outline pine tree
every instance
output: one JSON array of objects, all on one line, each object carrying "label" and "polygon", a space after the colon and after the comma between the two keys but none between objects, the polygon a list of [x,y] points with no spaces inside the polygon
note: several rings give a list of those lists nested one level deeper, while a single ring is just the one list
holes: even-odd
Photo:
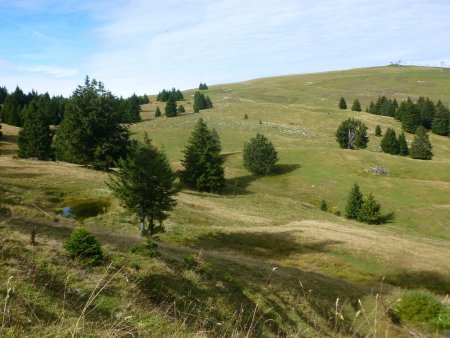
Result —
[{"label": "pine tree", "polygon": [[371,192],[364,201],[358,213],[357,218],[358,221],[370,224],[378,224],[382,223],[382,216],[380,210],[381,210],[381,206],[375,199]]},{"label": "pine tree", "polygon": [[162,221],[168,217],[168,212],[174,207],[176,203],[173,197],[176,192],[173,185],[175,177],[172,172],[169,161],[165,154],[152,145],[146,133],[144,139],[144,143],[135,143],[130,147],[130,151],[127,157],[118,161],[117,165],[118,171],[113,173],[110,177],[110,181],[108,185],[112,190],[115,196],[119,198],[126,208],[138,215],[141,223],[141,235],[146,234],[145,222],[147,219],[151,236],[155,233],[155,222],[158,221],[162,227]]},{"label": "pine tree", "polygon": [[401,117],[402,125],[403,130],[410,133],[414,133],[416,131],[417,127],[421,125],[422,121],[420,112],[416,105],[414,104],[410,98],[408,98],[405,104],[401,113]]},{"label": "pine tree", "polygon": [[409,151],[408,146],[405,135],[402,131],[398,138],[399,148],[399,155],[404,156],[405,156],[409,155]]},{"label": "pine tree", "polygon": [[267,175],[273,171],[278,160],[278,155],[271,141],[267,139],[264,135],[258,133],[257,135],[244,144],[243,155],[244,166],[252,173],[258,175]]},{"label": "pine tree", "polygon": [[357,219],[361,208],[363,204],[363,195],[361,192],[358,184],[354,184],[349,195],[346,206],[346,218],[351,219]]},{"label": "pine tree", "polygon": [[428,136],[427,131],[423,126],[419,126],[416,131],[413,142],[412,142],[410,150],[410,154],[411,158],[418,159],[427,160],[431,160],[432,156],[433,156],[432,151],[432,147]]},{"label": "pine tree", "polygon": [[0,105],[4,103],[4,101],[8,95],[8,91],[6,87],[2,86],[4,87],[0,87]]},{"label": "pine tree", "polygon": [[351,149],[360,148],[366,148],[369,140],[367,136],[367,126],[359,120],[354,119],[350,118],[342,122],[338,128],[336,132],[336,139],[339,144],[341,148],[347,148]]},{"label": "pine tree", "polygon": [[184,151],[184,158],[181,162],[185,168],[181,176],[182,183],[198,190],[217,193],[221,191],[225,185],[224,169],[223,166],[224,160],[220,154],[221,148],[219,137],[215,131],[210,131],[203,119],[199,119]]},{"label": "pine tree", "polygon": [[438,135],[448,135],[449,133],[449,128],[450,112],[447,107],[445,107],[441,102],[441,104],[437,106],[436,112],[432,121],[432,132]]},{"label": "pine tree", "polygon": [[347,109],[347,105],[345,100],[344,97],[341,97],[339,103],[339,105],[338,105],[340,109]]},{"label": "pine tree", "polygon": [[177,110],[178,114],[185,113],[185,109],[183,105],[180,105]]},{"label": "pine tree", "polygon": [[399,143],[397,139],[395,131],[391,128],[387,128],[385,135],[382,140],[381,143],[381,148],[383,152],[393,155],[395,155],[399,154],[400,149],[399,147]]},{"label": "pine tree", "polygon": [[382,136],[382,131],[380,126],[378,124],[375,129],[375,136],[379,137]]},{"label": "pine tree", "polygon": [[424,99],[423,98],[422,102],[419,107],[419,110],[421,114],[422,120],[421,124],[427,129],[431,129],[434,116],[436,112],[436,108],[433,102],[428,97]]},{"label": "pine tree", "polygon": [[24,120],[23,128],[20,131],[18,135],[18,145],[19,149],[18,153],[18,157],[23,158],[28,158],[35,157],[41,160],[46,160],[52,157],[51,142],[52,144],[52,133],[49,127],[48,120],[48,101],[43,97],[40,98],[36,97],[25,107],[23,112]]},{"label": "pine tree", "polygon": [[161,112],[159,106],[157,106],[155,112],[155,117],[160,117],[161,116]]},{"label": "pine tree", "polygon": [[96,169],[107,170],[115,165],[117,159],[126,155],[129,143],[129,130],[120,123],[121,119],[120,112],[116,108],[117,99],[108,91],[104,87],[102,83],[86,77],[84,86],[79,86],[74,92],[67,105],[63,119],[55,137],[55,151],[57,159],[78,164],[89,165]]},{"label": "pine tree", "polygon": [[352,106],[351,110],[354,111],[360,112],[361,111],[361,107],[360,103],[358,99],[355,99]]},{"label": "pine tree", "polygon": [[170,95],[169,98],[166,103],[165,112],[166,117],[172,117],[177,116],[177,107],[175,97],[172,95]]},{"label": "pine tree", "polygon": [[398,104],[395,98],[391,101],[390,100],[389,109],[389,116],[394,117],[395,117],[398,108]]}]

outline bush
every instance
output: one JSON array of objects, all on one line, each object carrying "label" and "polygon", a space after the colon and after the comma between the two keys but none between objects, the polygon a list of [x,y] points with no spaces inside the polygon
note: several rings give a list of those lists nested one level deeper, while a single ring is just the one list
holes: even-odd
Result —
[{"label": "bush", "polygon": [[338,107],[341,109],[347,109],[347,105],[345,100],[342,96],[341,99],[340,99]]},{"label": "bush", "polygon": [[145,243],[138,245],[132,248],[132,253],[137,254],[139,254],[148,257],[154,258],[159,256],[160,255],[158,247],[158,244],[153,240],[149,238],[145,241]]},{"label": "bush", "polygon": [[380,126],[378,124],[375,129],[375,136],[379,137],[382,136],[382,131]]},{"label": "bush", "polygon": [[324,211],[328,211],[328,206],[325,200],[322,200],[320,206],[320,210]]},{"label": "bush", "polygon": [[67,250],[72,257],[80,259],[84,265],[89,266],[93,266],[103,264],[104,256],[100,245],[96,239],[86,228],[82,227],[78,227],[72,231],[70,238],[64,243],[64,249]]},{"label": "bush", "polygon": [[421,323],[426,324],[433,329],[446,329],[450,328],[450,307],[440,302],[432,293],[424,291],[408,291],[400,295],[400,300],[391,308],[391,316],[398,320],[414,323]]},{"label": "bush", "polygon": [[243,157],[244,165],[248,170],[254,174],[261,175],[266,175],[272,172],[278,159],[277,153],[272,143],[263,134],[258,134],[253,138],[249,142],[244,144]]}]

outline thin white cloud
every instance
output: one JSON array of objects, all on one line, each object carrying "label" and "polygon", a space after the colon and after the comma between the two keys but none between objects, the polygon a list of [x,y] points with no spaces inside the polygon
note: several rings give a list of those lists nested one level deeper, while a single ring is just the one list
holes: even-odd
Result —
[{"label": "thin white cloud", "polygon": [[50,66],[37,65],[35,66],[23,66],[18,68],[19,70],[23,72],[38,73],[42,73],[44,74],[53,76],[57,78],[61,78],[70,77],[79,73],[76,69]]}]

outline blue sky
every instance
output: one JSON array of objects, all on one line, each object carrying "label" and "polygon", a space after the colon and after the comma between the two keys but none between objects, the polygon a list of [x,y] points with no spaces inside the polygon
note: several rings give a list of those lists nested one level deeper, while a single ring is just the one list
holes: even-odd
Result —
[{"label": "blue sky", "polygon": [[212,84],[234,82],[267,76],[315,72],[381,65],[400,60],[405,64],[440,66],[441,61],[450,67],[450,1],[418,0],[335,0],[246,0],[188,1],[102,0],[98,1],[70,0],[0,0],[0,85],[12,90],[18,85],[26,91],[34,89],[40,92],[69,95],[87,74],[101,81],[115,94],[127,96],[133,93],[154,93],[164,88],[175,87],[185,89],[196,87],[201,82]]}]

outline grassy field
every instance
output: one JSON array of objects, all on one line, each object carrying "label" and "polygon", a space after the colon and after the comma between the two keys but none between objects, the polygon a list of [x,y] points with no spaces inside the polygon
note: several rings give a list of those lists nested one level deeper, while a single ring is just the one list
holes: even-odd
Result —
[{"label": "grassy field", "polygon": [[[450,72],[431,68],[407,67],[382,67],[338,72],[270,78],[210,87],[207,92],[214,104],[214,109],[192,115],[193,91],[184,91],[186,114],[172,119],[152,117],[158,104],[163,112],[164,104],[153,102],[143,106],[143,122],[131,126],[134,138],[141,139],[146,131],[157,146],[165,149],[175,170],[181,169],[182,153],[194,125],[200,117],[217,130],[222,142],[228,184],[223,194],[217,195],[184,190],[178,194],[178,205],[166,223],[166,233],[159,235],[161,258],[151,259],[130,253],[130,249],[139,242],[136,218],[124,212],[105,184],[109,175],[66,163],[14,159],[17,128],[3,126],[4,137],[0,144],[0,182],[1,202],[13,211],[12,217],[4,219],[0,228],[1,236],[0,296],[5,300],[1,332],[19,336],[39,334],[118,336],[130,334],[146,336],[386,336],[408,336],[408,331],[428,331],[423,326],[393,325],[386,312],[405,289],[428,289],[440,297],[450,294],[450,138],[430,135],[434,154],[433,161],[420,161],[381,153],[375,127],[401,129],[400,123],[390,118],[337,109],[338,99],[344,95],[348,105],[357,97],[364,107],[380,95],[403,99],[422,95],[450,104]],[[69,260],[60,247],[74,226],[84,223],[104,245],[111,266],[87,271]],[[344,211],[346,198],[353,183],[359,183],[363,193],[373,193],[385,212],[395,212],[395,219],[387,225],[371,226],[349,221],[335,214]],[[280,163],[275,174],[262,178],[251,175],[242,165],[242,144],[259,131],[272,140],[279,153]],[[350,116],[360,118],[369,126],[370,140],[368,149],[355,151],[339,149],[333,135],[339,123]],[[66,205],[98,205],[98,216],[75,220],[59,219],[56,214]],[[389,170],[389,176],[376,176],[366,170],[379,164]],[[31,248],[28,237],[33,227],[37,228],[39,245]],[[321,199],[327,200],[331,212],[319,211]],[[105,289],[90,301],[89,295],[105,285]],[[15,297],[7,295],[13,285]]]}]

